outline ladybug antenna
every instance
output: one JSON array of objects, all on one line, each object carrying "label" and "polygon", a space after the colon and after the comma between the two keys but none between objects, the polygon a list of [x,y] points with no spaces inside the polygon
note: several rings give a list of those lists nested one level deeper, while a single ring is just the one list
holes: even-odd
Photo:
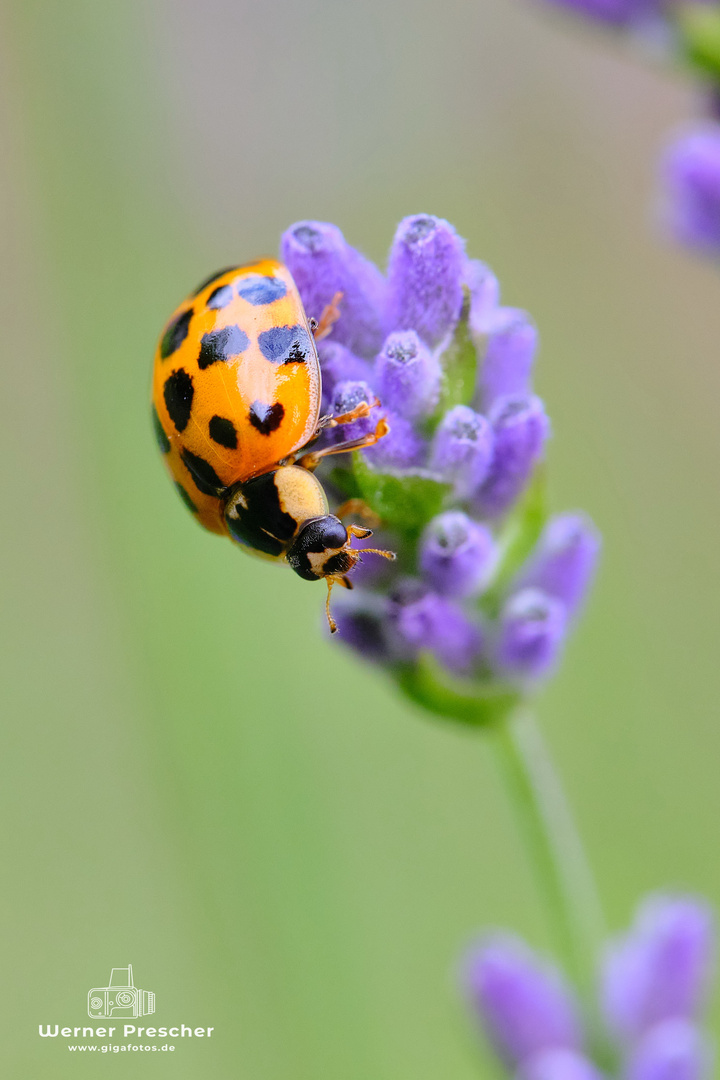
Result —
[{"label": "ladybug antenna", "polygon": [[365,554],[377,554],[389,560],[394,561],[397,557],[395,552],[387,550],[364,548],[352,549],[358,552],[361,556]]}]

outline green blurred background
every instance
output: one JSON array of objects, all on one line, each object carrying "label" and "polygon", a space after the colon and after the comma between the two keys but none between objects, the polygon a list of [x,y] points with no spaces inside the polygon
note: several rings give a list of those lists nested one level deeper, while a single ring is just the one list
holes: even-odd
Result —
[{"label": "green blurred background", "polygon": [[[587,507],[606,537],[603,572],[586,617],[539,709],[595,863],[612,926],[623,925],[640,893],[664,885],[692,887],[720,900],[718,759],[720,463],[720,287],[715,270],[660,241],[650,212],[654,163],[669,131],[697,106],[681,76],[644,64],[631,50],[519,0],[375,0],[254,3],[231,0],[5,0],[1,17],[3,445],[3,837],[3,1075],[14,1078],[116,1075],[258,1080],[468,1080],[494,1071],[459,1000],[457,966],[463,947],[484,925],[509,924],[547,948],[548,930],[488,744],[425,718],[322,634],[322,591],[197,529],[168,483],[149,433],[147,396],[154,341],[174,305],[208,272],[276,249],[281,230],[301,216],[336,221],[351,241],[382,263],[399,217],[427,211],[449,218],[502,279],[505,302],[531,310],[543,335],[537,378],[554,422],[551,464],[553,507]],[[84,1024],[86,992],[127,962],[158,999],[154,1023],[215,1026],[212,1041],[178,1040],[175,1054],[70,1055],[63,1040],[39,1039],[38,1023]]]}]

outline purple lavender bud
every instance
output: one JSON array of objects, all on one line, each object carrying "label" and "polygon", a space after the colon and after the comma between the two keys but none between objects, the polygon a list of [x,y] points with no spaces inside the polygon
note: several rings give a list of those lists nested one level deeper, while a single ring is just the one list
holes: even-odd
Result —
[{"label": "purple lavender bud", "polygon": [[691,898],[654,896],[644,902],[629,933],[607,952],[603,976],[603,1004],[609,1027],[620,1038],[633,1041],[659,1022],[673,1018],[693,1019],[697,1014],[707,987],[713,951],[713,920],[709,908],[701,901]]},{"label": "purple lavender bud", "polygon": [[386,282],[377,267],[346,242],[341,231],[332,224],[303,220],[290,227],[281,238],[281,256],[295,279],[308,315],[318,320],[337,292],[344,294],[340,303],[341,314],[332,331],[333,339],[345,345],[361,357],[374,357],[383,341],[382,314],[385,301]]},{"label": "purple lavender bud", "polygon": [[511,1067],[523,1064],[534,1055],[551,1050],[579,1051],[583,1042],[576,1003],[557,970],[545,964],[519,940],[509,935],[499,935],[491,938],[471,954],[468,968],[467,981],[471,999],[481,1018],[488,1037],[500,1057]]},{"label": "purple lavender bud", "polygon": [[470,301],[469,324],[471,332],[477,337],[486,334],[499,303],[500,293],[499,284],[496,277],[486,265],[478,260],[466,260],[464,282],[470,290]]},{"label": "purple lavender bud", "polygon": [[394,627],[400,639],[411,648],[431,651],[440,663],[456,674],[468,674],[478,661],[482,648],[483,640],[480,627],[468,619],[461,609],[450,601],[427,589],[420,582],[408,581],[395,593],[392,617]]},{"label": "purple lavender bud", "polygon": [[339,382],[352,381],[356,382],[360,381],[367,382],[371,376],[371,367],[368,362],[356,356],[349,349],[337,342],[326,340],[321,343],[318,349],[322,373],[323,405],[323,410],[327,412],[330,408],[335,388]]},{"label": "purple lavender bud", "polygon": [[526,1060],[518,1074],[519,1080],[602,1080],[602,1075],[589,1059],[582,1055],[570,1050],[560,1049],[554,1049],[541,1052]]},{"label": "purple lavender bud", "polygon": [[512,679],[537,679],[549,674],[559,655],[565,638],[567,626],[567,615],[564,605],[537,589],[527,588],[513,595],[506,603],[501,613],[495,655],[495,662],[499,672]]},{"label": "purple lavender bud", "polygon": [[508,510],[520,494],[530,479],[535,466],[542,455],[545,442],[549,434],[549,424],[542,401],[535,396],[501,398],[495,403],[489,417],[494,435],[494,450],[487,477],[475,500],[478,510],[490,516],[496,516]]},{"label": "purple lavender bud", "polygon": [[710,1075],[710,1052],[706,1041],[695,1026],[683,1020],[669,1020],[653,1028],[635,1050],[625,1070],[626,1080],[702,1080]]},{"label": "purple lavender bud", "polygon": [[376,361],[376,382],[381,402],[396,413],[410,420],[416,420],[431,414],[438,402],[441,388],[442,370],[438,358],[429,351],[413,330],[392,333],[388,336]]},{"label": "purple lavender bud", "polygon": [[394,471],[413,468],[421,465],[426,455],[426,444],[407,419],[388,410],[373,410],[373,425],[377,424],[377,417],[384,415],[389,425],[389,433],[382,438],[373,446],[364,451],[367,460],[379,471]]},{"label": "purple lavender bud", "polygon": [[664,214],[669,229],[678,241],[702,252],[716,257],[720,255],[720,123],[712,123],[685,134],[678,138],[666,153],[661,172],[661,180],[663,188]]},{"label": "purple lavender bud", "polygon": [[516,578],[514,588],[530,587],[539,589],[563,603],[569,614],[574,614],[586,596],[596,570],[601,545],[600,536],[591,521],[582,514],[567,513],[553,517],[548,523],[533,553]]},{"label": "purple lavender bud", "polygon": [[[365,381],[345,381],[337,384],[332,395],[330,412],[332,416],[338,416],[350,412],[363,402],[370,404],[376,398],[370,386]],[[375,430],[380,414],[376,409],[371,409],[368,415],[346,424],[340,425],[329,432],[334,442],[342,442],[362,437]]]},{"label": "purple lavender bud", "polygon": [[387,331],[413,329],[433,348],[453,331],[460,315],[463,300],[462,279],[465,268],[464,243],[452,227],[444,220],[428,215],[417,215],[403,220],[398,227],[389,257],[387,309]]},{"label": "purple lavender bud", "polygon": [[420,544],[419,563],[422,575],[436,592],[445,596],[463,598],[480,592],[494,569],[496,558],[496,547],[491,533],[487,527],[473,521],[462,512],[451,511],[435,517],[426,528]]},{"label": "purple lavender bud", "polygon": [[487,476],[493,456],[494,444],[493,432],[487,419],[466,406],[460,405],[447,412],[436,431],[431,452],[430,467],[446,481],[454,483],[456,496],[461,499],[468,498],[483,482]]},{"label": "purple lavender bud", "polygon": [[[374,663],[384,663],[393,659],[385,633],[383,616],[379,609],[353,604],[351,600],[341,600],[332,606],[332,613],[338,626],[339,637],[343,645],[347,645],[364,659]],[[335,601],[335,592],[332,596]]]},{"label": "purple lavender bud", "polygon": [[531,389],[531,373],[537,348],[538,336],[536,328],[529,316],[523,311],[513,308],[499,308],[488,322],[485,353],[480,372],[480,391],[484,410],[488,412],[496,400],[504,396],[527,396]]}]

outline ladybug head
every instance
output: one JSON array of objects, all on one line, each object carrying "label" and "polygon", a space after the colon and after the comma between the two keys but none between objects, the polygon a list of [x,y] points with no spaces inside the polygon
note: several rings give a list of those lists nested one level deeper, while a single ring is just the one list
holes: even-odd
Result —
[{"label": "ladybug head", "polygon": [[298,575],[307,580],[318,580],[324,578],[341,578],[353,568],[358,560],[360,554],[350,549],[348,531],[339,519],[333,515],[308,520],[301,528],[286,556],[288,562]]},{"label": "ladybug head", "polygon": [[334,584],[338,583],[348,589],[352,589],[352,583],[346,575],[356,565],[362,554],[376,554],[389,559],[395,559],[393,552],[367,548],[357,551],[351,548],[351,535],[364,539],[372,535],[371,530],[354,525],[346,529],[338,517],[331,515],[309,519],[301,528],[286,556],[288,562],[299,576],[307,580],[325,579],[328,586],[326,613],[331,633],[336,633],[337,626],[330,612],[330,593]]}]

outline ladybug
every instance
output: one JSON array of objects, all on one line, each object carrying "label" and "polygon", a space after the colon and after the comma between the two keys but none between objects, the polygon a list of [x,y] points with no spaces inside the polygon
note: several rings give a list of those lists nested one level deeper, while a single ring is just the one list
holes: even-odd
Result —
[{"label": "ladybug", "polygon": [[[181,499],[206,529],[227,536],[248,551],[267,559],[286,562],[305,580],[325,579],[328,585],[326,611],[332,633],[337,629],[328,607],[333,583],[352,588],[348,575],[361,555],[351,547],[352,537],[368,538],[372,530],[352,524],[346,528],[340,518],[359,507],[354,499],[330,515],[326,495],[313,471],[324,457],[373,445],[390,430],[382,418],[370,434],[319,450],[303,452],[325,428],[345,424],[367,415],[379,402],[363,403],[344,415],[320,418],[321,374],[316,342],[326,336],[339,316],[339,293],[317,322],[307,319],[297,287],[286,266],[268,257],[254,263],[221,271],[208,279],[178,307],[161,336],[155,356],[153,384],[153,422],[158,443]],[[394,558],[391,552],[365,548],[363,552]]]}]

